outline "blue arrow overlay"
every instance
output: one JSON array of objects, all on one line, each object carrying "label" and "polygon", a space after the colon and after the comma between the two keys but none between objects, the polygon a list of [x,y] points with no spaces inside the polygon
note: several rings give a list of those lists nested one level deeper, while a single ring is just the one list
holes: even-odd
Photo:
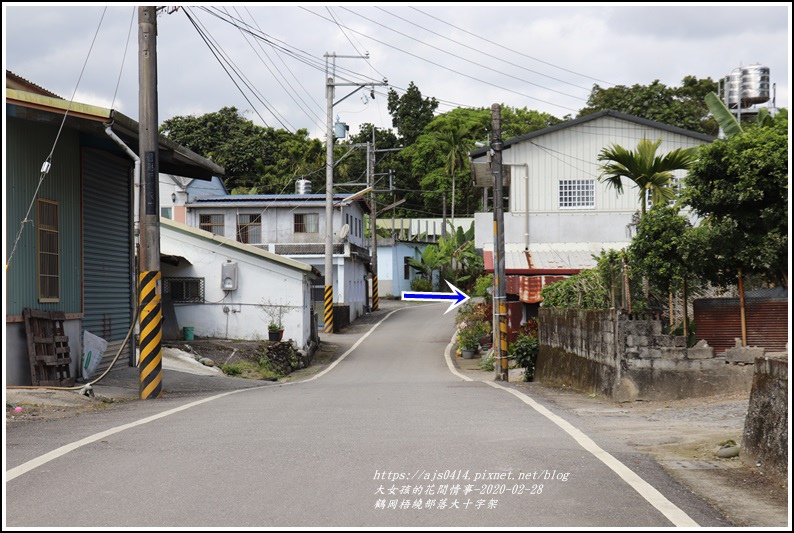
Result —
[{"label": "blue arrow overlay", "polygon": [[449,282],[449,281],[445,281],[453,291],[453,293],[427,292],[409,292],[403,291],[400,298],[404,301],[421,301],[444,300],[452,300],[452,304],[450,306],[444,313],[445,314],[461,305],[471,298]]}]

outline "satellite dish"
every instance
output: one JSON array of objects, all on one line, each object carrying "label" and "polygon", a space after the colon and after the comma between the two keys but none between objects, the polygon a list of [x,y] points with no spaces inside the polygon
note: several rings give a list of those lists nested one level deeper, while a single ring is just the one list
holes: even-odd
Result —
[{"label": "satellite dish", "polygon": [[342,239],[346,238],[348,236],[350,228],[349,224],[344,224],[341,228],[339,232],[339,238]]}]

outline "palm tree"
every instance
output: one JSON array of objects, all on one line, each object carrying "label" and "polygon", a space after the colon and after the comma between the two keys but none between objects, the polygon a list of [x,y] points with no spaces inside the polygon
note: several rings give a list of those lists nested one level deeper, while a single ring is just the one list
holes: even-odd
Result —
[{"label": "palm tree", "polygon": [[623,192],[623,178],[630,180],[638,187],[642,215],[646,214],[647,194],[650,193],[653,204],[663,204],[674,199],[675,193],[672,187],[673,170],[688,170],[695,160],[697,148],[679,148],[661,156],[657,156],[656,152],[662,141],[660,137],[655,143],[644,138],[639,142],[636,151],[628,150],[618,145],[614,144],[600,152],[598,160],[608,162],[599,168],[602,172],[598,181],[605,181],[619,193]]},{"label": "palm tree", "polygon": [[468,153],[471,147],[471,141],[465,138],[466,134],[466,130],[458,124],[454,124],[438,132],[437,137],[441,144],[444,156],[444,169],[447,175],[452,178],[451,218],[454,226],[455,214],[455,181],[456,173],[465,166],[468,160]]}]

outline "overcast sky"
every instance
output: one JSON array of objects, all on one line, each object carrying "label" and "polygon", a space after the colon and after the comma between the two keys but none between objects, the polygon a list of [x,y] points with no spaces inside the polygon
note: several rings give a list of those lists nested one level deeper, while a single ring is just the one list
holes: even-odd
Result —
[{"label": "overcast sky", "polygon": [[[392,128],[386,96],[389,87],[402,94],[412,81],[424,96],[440,100],[439,113],[458,107],[489,107],[495,103],[547,112],[559,118],[583,108],[594,83],[602,86],[648,84],[657,79],[669,86],[679,86],[683,76],[722,78],[737,67],[758,64],[769,67],[778,107],[789,107],[790,91],[791,9],[788,3],[675,5],[468,4],[438,5],[416,3],[327,6],[319,3],[300,6],[217,4],[187,7],[157,16],[159,122],[177,115],[202,114],[233,105],[254,122],[292,131],[305,127],[313,137],[325,137],[325,55],[358,56],[369,54],[369,59],[337,57],[335,83],[388,83],[388,87],[375,86],[372,100],[370,88],[350,94],[356,86],[337,86],[335,100],[333,114],[357,133],[361,123],[373,123],[380,128]],[[137,8],[131,4],[76,6],[3,4],[3,59],[5,68],[67,99],[116,109],[138,119]],[[212,52],[226,59],[222,67]]]}]

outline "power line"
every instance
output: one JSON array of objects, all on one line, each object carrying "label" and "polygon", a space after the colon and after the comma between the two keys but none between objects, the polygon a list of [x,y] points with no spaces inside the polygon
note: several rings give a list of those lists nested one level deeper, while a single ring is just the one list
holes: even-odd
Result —
[{"label": "power line", "polygon": [[501,48],[547,65],[576,75],[585,78],[594,80],[609,85],[617,85],[591,76],[579,73],[556,65],[512,49],[503,45],[484,38],[476,34],[452,24],[444,20],[422,11],[419,9],[411,6],[412,9],[426,16],[434,19],[458,30],[473,36],[481,40],[491,44],[495,44]]},{"label": "power line", "polygon": [[[586,99],[581,97],[572,95],[547,87],[541,85],[500,71],[491,67],[469,60],[465,60],[469,63],[504,76],[506,76],[525,83],[568,97],[580,100],[586,101]],[[445,54],[455,57],[459,59],[464,59],[457,55],[430,44],[424,42],[411,36],[387,26],[365,16],[351,11],[345,8],[342,8],[372,23],[387,29],[393,32]]]},{"label": "power line", "polygon": [[551,79],[586,91],[590,91],[590,88],[580,86],[572,83],[525,67],[498,57],[486,53],[474,47],[469,46],[464,43],[457,41],[439,33],[419,25],[408,19],[399,16],[380,7],[376,6],[376,8],[392,16],[426,31],[456,44],[477,52],[490,58],[498,60],[510,65]]},{"label": "power line", "polygon": [[[454,73],[466,78],[521,96],[570,111],[577,112],[578,110],[534,97],[475,77],[455,70],[402,49],[353,29],[347,28],[348,30],[363,36],[378,43],[435,66]],[[328,22],[327,18],[317,13],[315,13],[301,6],[298,7]]]}]

